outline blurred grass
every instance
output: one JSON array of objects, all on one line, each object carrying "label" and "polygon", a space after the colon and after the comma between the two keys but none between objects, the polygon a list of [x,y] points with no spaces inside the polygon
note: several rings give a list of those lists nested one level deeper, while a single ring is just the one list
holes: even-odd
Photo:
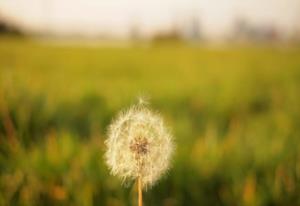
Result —
[{"label": "blurred grass", "polygon": [[82,45],[61,45],[53,43],[6,37],[1,37],[0,45],[0,205],[131,205],[135,203],[135,189],[133,185],[124,188],[118,179],[109,175],[103,159],[105,133],[106,127],[119,109],[130,105],[140,93],[151,95],[152,106],[161,112],[172,129],[178,145],[173,167],[158,185],[145,193],[145,202],[149,205],[285,205],[300,205],[300,94],[300,47],[291,46],[261,46],[257,45],[213,47],[198,47],[179,44],[157,45],[153,46],[137,45],[130,47],[86,47]]}]

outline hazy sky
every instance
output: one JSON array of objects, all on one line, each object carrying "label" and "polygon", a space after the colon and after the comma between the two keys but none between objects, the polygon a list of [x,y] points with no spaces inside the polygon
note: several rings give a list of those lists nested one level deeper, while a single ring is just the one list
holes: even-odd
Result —
[{"label": "hazy sky", "polygon": [[207,35],[219,35],[227,32],[232,28],[233,20],[237,17],[247,18],[250,22],[257,23],[262,25],[272,23],[289,31],[296,27],[300,28],[300,0],[0,0],[0,12],[7,16],[33,28],[45,28],[61,32],[75,31],[90,34],[100,32],[108,34],[112,32],[122,35],[126,34],[133,25],[138,25],[146,35],[158,30],[165,30],[176,24],[180,24],[196,16],[200,18],[201,27],[205,30]]}]

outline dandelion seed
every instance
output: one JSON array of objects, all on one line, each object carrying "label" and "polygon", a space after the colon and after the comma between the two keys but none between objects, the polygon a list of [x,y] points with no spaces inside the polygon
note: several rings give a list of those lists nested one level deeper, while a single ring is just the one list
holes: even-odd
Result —
[{"label": "dandelion seed", "polygon": [[107,164],[109,167],[112,174],[120,177],[123,181],[138,180],[139,189],[144,189],[153,185],[166,172],[169,167],[170,161],[173,151],[173,146],[172,137],[159,114],[153,112],[148,108],[143,100],[139,100],[138,104],[133,106],[128,110],[119,114],[109,127],[108,134],[108,138],[106,141],[107,150],[105,156]]}]

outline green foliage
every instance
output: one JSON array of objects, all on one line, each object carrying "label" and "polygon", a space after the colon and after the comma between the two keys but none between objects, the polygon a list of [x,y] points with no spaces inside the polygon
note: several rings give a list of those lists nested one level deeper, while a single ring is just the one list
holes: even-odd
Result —
[{"label": "green foliage", "polygon": [[128,107],[139,94],[148,94],[151,98],[152,107],[161,112],[172,129],[177,143],[176,154],[171,171],[156,185],[144,194],[146,205],[163,205],[167,206],[192,205],[300,205],[300,199],[300,94],[300,49],[291,46],[281,47],[260,46],[212,48],[186,46],[180,44],[146,47],[139,45],[124,48],[104,47],[64,46],[46,42],[35,42],[28,39],[13,39],[3,36],[0,40],[0,205],[85,205],[134,205],[136,188],[132,185],[121,186],[121,182],[109,174],[103,158],[106,127],[120,108]]}]

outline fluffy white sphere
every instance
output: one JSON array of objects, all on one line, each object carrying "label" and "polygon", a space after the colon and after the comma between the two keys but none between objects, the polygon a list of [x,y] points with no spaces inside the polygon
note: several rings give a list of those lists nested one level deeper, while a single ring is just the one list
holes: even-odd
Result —
[{"label": "fluffy white sphere", "polygon": [[106,142],[107,150],[105,154],[106,162],[110,169],[112,174],[121,177],[123,181],[134,180],[139,177],[141,178],[143,188],[153,185],[167,170],[169,168],[170,160],[173,152],[173,148],[172,136],[164,124],[163,120],[159,114],[153,112],[142,103],[133,106],[128,110],[119,114],[109,127],[108,136]]}]

